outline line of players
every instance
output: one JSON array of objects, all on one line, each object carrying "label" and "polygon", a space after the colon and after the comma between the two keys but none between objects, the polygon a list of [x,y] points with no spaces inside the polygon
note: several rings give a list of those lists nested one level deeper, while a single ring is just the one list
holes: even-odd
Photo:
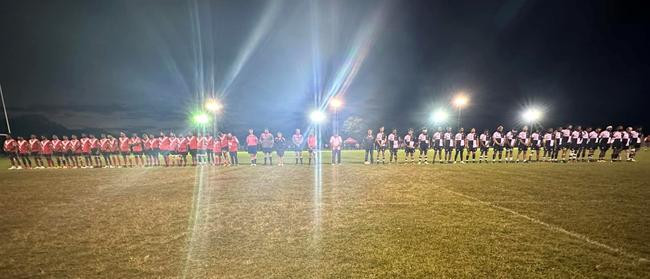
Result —
[{"label": "line of players", "polygon": [[105,168],[151,166],[188,166],[188,155],[191,155],[191,164],[204,163],[219,165],[238,164],[237,152],[239,147],[239,140],[230,133],[221,133],[217,136],[205,135],[189,133],[185,136],[181,135],[177,136],[173,133],[166,134],[162,133],[157,137],[150,134],[144,134],[140,137],[135,133],[129,138],[123,131],[118,138],[103,134],[98,138],[92,135],[81,134],[80,138],[73,134],[70,138],[64,136],[60,139],[55,134],[50,138],[43,136],[39,138],[32,134],[30,139],[7,137],[4,143],[4,150],[9,156],[12,165],[10,169],[33,168],[94,168],[101,167]]},{"label": "line of players", "polygon": [[[487,129],[479,135],[473,127],[467,135],[462,127],[455,134],[450,127],[443,131],[440,127],[430,137],[426,128],[416,137],[412,128],[404,137],[400,137],[395,129],[387,136],[383,126],[376,135],[370,129],[362,142],[365,150],[365,164],[374,163],[373,155],[376,148],[376,163],[386,163],[386,151],[389,151],[389,163],[398,162],[397,151],[401,148],[405,149],[407,163],[415,163],[415,154],[418,149],[418,164],[428,164],[428,150],[433,149],[433,163],[437,160],[441,163],[489,162],[488,151],[493,148],[491,162],[529,162],[535,154],[535,161],[565,162],[570,161],[604,162],[606,152],[612,148],[611,161],[621,161],[623,152],[627,161],[635,161],[636,150],[640,149],[643,136],[640,129],[607,126],[605,130],[570,126],[549,129],[543,134],[536,130],[530,133],[525,125],[519,133],[514,129],[505,133],[501,125],[491,135]],[[188,166],[188,154],[192,164],[238,165],[239,140],[230,133],[220,133],[216,136],[189,133],[185,136],[161,133],[158,137],[148,134],[127,136],[122,132],[118,138],[103,134],[98,138],[83,133],[79,139],[74,135],[60,139],[55,135],[50,139],[43,136],[39,139],[33,134],[30,139],[6,137],[3,148],[9,155],[12,165],[10,169],[31,168],[76,168],[156,166]],[[250,128],[245,143],[253,167],[257,164],[258,146],[262,149],[265,164],[273,164],[272,151],[276,152],[280,165],[284,165],[284,154],[291,144],[295,153],[295,164],[303,164],[302,149],[307,146],[309,164],[316,158],[317,139],[312,132],[305,141],[298,128],[292,136],[290,145],[279,131],[275,136],[266,129],[258,138]],[[332,164],[340,164],[343,141],[337,133],[330,138],[329,145],[332,152]],[[594,158],[596,150],[600,150],[598,160]]]},{"label": "line of players", "polygon": [[[81,134],[80,138],[73,134],[70,138],[63,136],[60,140],[56,134],[50,138],[33,135],[28,139],[7,137],[4,143],[4,150],[9,156],[11,163],[10,170],[26,168],[107,168],[168,166],[182,166],[204,164],[229,166],[239,164],[238,155],[240,144],[238,138],[230,133],[220,133],[214,137],[209,134],[199,134],[195,135],[191,133],[177,136],[173,133],[166,134],[162,133],[157,137],[151,134],[144,134],[140,137],[136,132],[130,138],[123,131],[118,138],[103,134],[98,139],[93,135]],[[280,131],[275,136],[266,129],[258,138],[250,128],[246,141],[246,148],[251,158],[251,165],[257,165],[257,149],[259,145],[264,155],[264,164],[273,164],[272,152],[275,151],[279,159],[278,165],[284,165],[284,154],[290,145]],[[316,138],[312,132],[307,138],[306,143],[308,154],[308,164],[311,164],[316,155]],[[301,147],[305,145],[304,139],[299,128],[291,138],[293,146]],[[294,148],[296,164],[303,164],[302,148]]]},{"label": "line of players", "polygon": [[[433,149],[433,162],[461,163],[470,162],[489,162],[489,148],[493,149],[491,162],[530,162],[535,155],[535,161],[562,162],[575,161],[596,162],[605,162],[605,153],[612,148],[611,162],[621,161],[624,154],[626,161],[634,162],[636,151],[640,149],[643,137],[641,128],[634,129],[630,127],[624,129],[622,125],[614,129],[610,125],[603,130],[599,128],[594,129],[590,127],[584,129],[580,126],[567,125],[566,127],[550,128],[544,132],[535,129],[531,134],[525,125],[519,133],[515,128],[505,133],[503,126],[499,126],[491,135],[488,129],[479,135],[474,127],[467,134],[463,128],[458,129],[455,134],[449,126],[445,131],[440,126],[430,137],[427,130],[423,128],[417,138],[412,129],[401,139],[394,128],[391,134],[386,135],[383,126],[375,136],[370,129],[362,142],[365,153],[365,164],[372,164],[374,160],[373,154],[376,149],[376,163],[386,163],[386,151],[389,151],[389,163],[398,161],[397,152],[402,146],[405,150],[407,163],[415,163],[415,154],[418,149],[418,164],[428,164],[428,150]],[[595,158],[596,150],[599,150],[598,159]]]}]

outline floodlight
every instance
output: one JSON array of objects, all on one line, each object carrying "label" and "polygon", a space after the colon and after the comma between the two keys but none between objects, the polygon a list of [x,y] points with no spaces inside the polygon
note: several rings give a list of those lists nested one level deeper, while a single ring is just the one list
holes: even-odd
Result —
[{"label": "floodlight", "polygon": [[326,117],[325,113],[323,111],[319,110],[315,110],[311,112],[309,116],[310,116],[310,120],[315,123],[321,123],[325,121]]},{"label": "floodlight", "polygon": [[205,106],[205,109],[212,113],[216,113],[221,111],[223,107],[223,104],[217,99],[216,99],[210,98],[212,99],[207,99],[204,106]]}]

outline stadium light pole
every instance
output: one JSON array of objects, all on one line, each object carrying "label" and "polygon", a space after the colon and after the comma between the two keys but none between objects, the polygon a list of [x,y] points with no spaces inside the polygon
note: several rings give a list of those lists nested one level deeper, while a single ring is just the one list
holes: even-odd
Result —
[{"label": "stadium light pole", "polygon": [[0,85],[0,99],[2,100],[2,104],[7,128],[8,134],[11,134],[11,130],[9,121],[7,111],[3,93],[1,83]]},{"label": "stadium light pole", "polygon": [[458,93],[454,98],[452,102],[457,107],[458,111],[458,117],[457,121],[458,127],[459,129],[461,125],[461,116],[463,107],[466,106],[469,101],[469,99],[465,94],[461,93]]},{"label": "stadium light pole", "polygon": [[214,119],[212,127],[212,135],[216,134],[217,124],[217,115],[222,112],[223,108],[223,103],[218,99],[214,98],[210,98],[205,101],[205,102],[204,106],[206,110],[213,114]]},{"label": "stadium light pole", "polygon": [[338,112],[339,108],[341,108],[343,104],[343,101],[338,97],[334,97],[330,102],[330,107],[333,109],[334,113],[333,128],[334,132],[338,133]]}]

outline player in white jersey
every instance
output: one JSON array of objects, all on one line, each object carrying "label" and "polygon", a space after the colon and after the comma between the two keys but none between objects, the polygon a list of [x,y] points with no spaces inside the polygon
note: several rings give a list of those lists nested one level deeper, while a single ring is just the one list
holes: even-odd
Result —
[{"label": "player in white jersey", "polygon": [[377,150],[376,163],[379,164],[380,162],[385,165],[385,156],[386,146],[387,142],[385,132],[384,133],[385,128],[383,126],[379,128],[379,132],[377,134],[375,138],[375,145]]},{"label": "player in white jersey", "polygon": [[519,163],[519,159],[521,156],[521,159],[525,164],[527,161],[526,157],[529,144],[528,131],[528,127],[524,126],[520,132],[518,133],[516,138],[517,142],[518,151],[516,157],[516,162]]},{"label": "player in white jersey", "polygon": [[438,127],[436,131],[433,135],[432,138],[432,142],[434,153],[432,162],[435,163],[437,157],[441,164],[443,162],[442,151],[442,150],[444,146],[443,139],[443,135],[442,128]]},{"label": "player in white jersey", "polygon": [[625,157],[626,161],[630,161],[630,151],[631,135],[632,127],[629,127],[625,129],[623,133],[623,150],[625,153]]},{"label": "player in white jersey", "polygon": [[398,162],[398,158],[397,156],[399,148],[399,139],[396,128],[395,130],[394,128],[391,133],[391,134],[388,135],[387,140],[388,148],[389,146],[390,158],[389,163],[393,163],[393,159],[396,164]]},{"label": "player in white jersey", "polygon": [[633,162],[635,161],[634,156],[635,156],[636,148],[635,149],[638,140],[639,135],[638,132],[631,127],[628,128],[629,138],[630,136],[629,143],[629,153],[627,161]]},{"label": "player in white jersey", "polygon": [[587,153],[588,148],[589,134],[586,130],[582,129],[581,128],[580,135],[580,147],[578,153],[578,160],[583,161],[587,161]]},{"label": "player in white jersey", "polygon": [[472,163],[476,162],[476,152],[479,146],[476,134],[476,130],[475,128],[471,128],[470,133],[467,134],[465,138],[466,141],[465,144],[467,148],[468,152],[467,152],[465,160],[469,162],[469,158],[471,153],[471,161]]},{"label": "player in white jersey", "polygon": [[454,137],[455,147],[456,153],[455,151],[454,162],[455,164],[458,160],[460,154],[460,163],[465,163],[463,159],[463,155],[465,147],[465,139],[464,128],[461,127],[455,135]]},{"label": "player in white jersey", "polygon": [[506,154],[505,155],[505,159],[506,163],[509,162],[514,162],[513,154],[513,150],[516,145],[517,141],[516,137],[517,133],[516,129],[513,128],[511,131],[507,132],[505,138],[506,142],[505,147]]},{"label": "player in white jersey", "polygon": [[600,128],[596,128],[595,132],[592,127],[588,127],[586,131],[587,132],[587,136],[588,138],[586,146],[588,151],[587,157],[587,161],[590,162],[594,161],[594,155],[595,151],[598,146],[598,136],[601,130]]},{"label": "player in white jersey", "polygon": [[543,138],[543,147],[544,145],[543,160],[544,162],[549,161],[552,159],[552,154],[555,147],[555,143],[553,139],[553,130],[554,129],[550,128],[544,133]]},{"label": "player in white jersey", "polygon": [[571,124],[560,130],[561,135],[559,147],[562,151],[561,158],[562,162],[566,162],[567,160],[567,153],[571,148],[571,133],[573,128]]},{"label": "player in white jersey", "polygon": [[530,145],[531,153],[530,151],[528,161],[532,161],[533,152],[535,155],[535,161],[538,162],[540,161],[540,151],[542,144],[542,138],[540,134],[539,130],[536,129],[531,135],[530,140]]},{"label": "player in white jersey", "polygon": [[582,131],[581,126],[577,126],[571,133],[571,145],[570,160],[573,161],[577,161],[577,158],[581,150],[582,143],[581,140],[581,135]]},{"label": "player in white jersey", "polygon": [[452,154],[453,146],[453,140],[452,129],[451,127],[447,127],[446,131],[443,135],[443,146],[445,150],[445,160],[447,163],[451,163]]},{"label": "player in white jersey", "polygon": [[424,164],[428,164],[427,154],[429,147],[429,139],[426,128],[423,128],[421,133],[418,137],[419,153],[419,159],[418,164],[420,164],[424,161]]},{"label": "player in white jersey", "polygon": [[624,129],[622,126],[618,126],[614,132],[612,134],[612,149],[613,151],[611,156],[611,160],[612,162],[619,161],[620,159],[620,153],[623,147],[623,140],[622,142]]},{"label": "player in white jersey", "polygon": [[558,158],[561,150],[562,150],[562,143],[563,139],[562,134],[562,127],[558,127],[554,132],[554,139],[555,143],[554,152],[552,156],[552,161],[554,162],[558,162]]},{"label": "player in white jersey", "polygon": [[410,162],[413,163],[415,162],[414,158],[415,148],[415,144],[414,132],[412,128],[409,128],[408,133],[404,136],[405,156],[405,162],[408,163],[409,161],[409,156],[410,158]]},{"label": "player in white jersey", "polygon": [[598,138],[599,147],[600,151],[599,155],[598,162],[605,162],[605,156],[611,145],[612,141],[611,135],[613,128],[612,126],[607,126],[606,129],[600,132]]},{"label": "player in white jersey", "polygon": [[481,163],[484,159],[486,163],[487,161],[488,163],[488,155],[490,138],[489,134],[489,130],[486,129],[479,137],[479,144],[480,150],[479,163]]},{"label": "player in white jersey", "polygon": [[492,141],[493,151],[492,162],[496,161],[497,154],[499,162],[502,162],[502,158],[504,146],[503,126],[499,126],[492,136]]}]

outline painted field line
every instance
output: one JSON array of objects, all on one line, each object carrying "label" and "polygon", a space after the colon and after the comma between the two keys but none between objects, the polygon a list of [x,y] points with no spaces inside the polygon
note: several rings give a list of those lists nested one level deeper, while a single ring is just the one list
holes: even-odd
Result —
[{"label": "painted field line", "polygon": [[562,233],[583,241],[583,242],[602,248],[611,252],[617,253],[640,262],[649,262],[649,260],[625,251],[591,239],[585,235],[576,232],[570,231],[558,226],[550,224],[533,217],[526,215],[505,207],[497,205],[493,203],[484,201],[474,197],[442,187],[439,188],[458,196],[478,202],[485,205],[502,211],[507,212],[536,224],[541,225],[553,231]]}]

